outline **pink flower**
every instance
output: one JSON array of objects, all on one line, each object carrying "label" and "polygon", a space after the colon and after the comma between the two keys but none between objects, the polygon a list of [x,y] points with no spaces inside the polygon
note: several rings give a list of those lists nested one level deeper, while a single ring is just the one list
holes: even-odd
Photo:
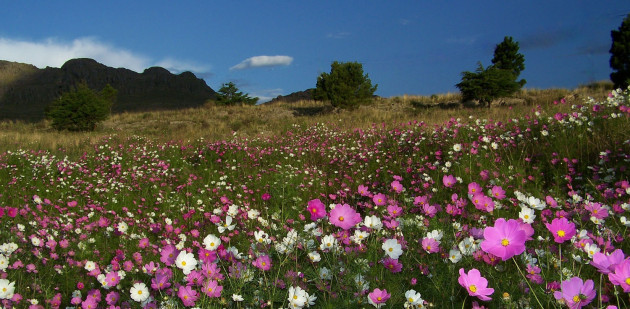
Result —
[{"label": "pink flower", "polygon": [[117,285],[120,281],[120,277],[116,271],[112,271],[108,273],[107,272],[105,279],[106,283],[108,287],[113,287]]},{"label": "pink flower", "polygon": [[268,193],[264,193],[263,195],[262,193],[261,199],[265,201],[269,200],[271,197],[272,196]]},{"label": "pink flower", "polygon": [[592,261],[589,264],[597,268],[600,273],[604,274],[608,274],[614,271],[615,267],[622,262],[625,258],[623,251],[621,249],[617,249],[609,255],[599,252],[594,253]]},{"label": "pink flower", "polygon": [[358,193],[362,196],[369,196],[370,194],[370,193],[367,186],[363,185],[359,185],[358,188]]},{"label": "pink flower", "polygon": [[160,261],[168,266],[172,265],[175,261],[179,253],[175,246],[171,245],[165,245],[167,246],[163,247],[160,253],[161,254]]},{"label": "pink flower", "polygon": [[190,286],[181,286],[178,291],[177,293],[178,297],[183,301],[184,306],[190,307],[195,305],[195,302],[198,298],[198,293]]},{"label": "pink flower", "polygon": [[456,178],[452,175],[444,175],[443,178],[443,183],[445,187],[449,188],[453,186],[453,185],[457,183],[457,182]]},{"label": "pink flower", "polygon": [[330,223],[345,230],[347,230],[353,227],[362,221],[360,214],[356,212],[353,208],[346,204],[337,204],[335,208],[330,211]]},{"label": "pink flower", "polygon": [[221,296],[221,292],[223,288],[224,287],[220,285],[219,286],[217,281],[213,280],[207,280],[203,285],[203,292],[209,297],[213,298],[217,298]]},{"label": "pink flower", "polygon": [[511,219],[506,222],[504,218],[500,218],[495,221],[495,225],[492,227],[486,227],[483,232],[484,236],[484,240],[481,244],[482,250],[498,257],[505,261],[515,255],[521,254],[525,249],[525,243],[527,236],[524,230],[521,229],[519,221]]},{"label": "pink flower", "polygon": [[386,204],[387,202],[387,198],[384,194],[380,193],[373,196],[373,201],[376,206],[382,206]]},{"label": "pink flower", "polygon": [[433,238],[428,237],[424,237],[422,241],[422,245],[423,249],[429,253],[434,253],[439,251],[439,248],[440,242],[439,242]]},{"label": "pink flower", "polygon": [[402,192],[404,188],[400,182],[396,180],[391,183],[391,187],[396,193],[400,193]]},{"label": "pink flower", "polygon": [[473,195],[480,194],[478,193],[483,193],[482,191],[482,187],[478,184],[475,182],[473,182],[468,185],[468,194]]},{"label": "pink flower", "polygon": [[272,263],[270,257],[267,255],[261,255],[252,262],[252,265],[264,271],[266,271],[270,269],[272,265]]},{"label": "pink flower", "polygon": [[495,199],[501,200],[505,198],[506,196],[505,191],[499,186],[494,186],[491,190],[492,197],[497,198]]},{"label": "pink flower", "polygon": [[381,290],[377,288],[372,291],[372,292],[368,294],[368,302],[377,308],[379,308],[384,305],[384,304],[391,296],[391,294],[387,293],[386,289]]},{"label": "pink flower", "polygon": [[493,294],[494,290],[493,288],[488,288],[487,285],[488,284],[487,279],[481,276],[479,270],[472,268],[467,274],[463,268],[460,268],[459,273],[460,275],[458,279],[459,284],[466,289],[469,295],[477,297],[481,300],[486,301],[491,299],[489,295]]},{"label": "pink flower", "polygon": [[561,283],[561,290],[554,292],[554,297],[558,300],[563,300],[568,307],[574,309],[578,309],[590,303],[595,298],[596,294],[593,280],[587,280],[585,283],[580,277],[573,277]]},{"label": "pink flower", "polygon": [[397,217],[401,215],[403,210],[400,206],[394,205],[389,205],[387,208],[388,213],[393,217]]},{"label": "pink flower", "polygon": [[614,272],[608,273],[609,280],[615,285],[621,286],[626,293],[630,293],[630,258],[627,258],[624,260],[615,267]]},{"label": "pink flower", "polygon": [[108,305],[112,306],[116,304],[120,298],[120,296],[118,292],[112,291],[107,294],[105,299]]},{"label": "pink flower", "polygon": [[311,220],[313,221],[317,221],[317,220],[326,216],[326,209],[324,204],[318,199],[315,199],[308,202],[307,210],[308,210],[311,216]]},{"label": "pink flower", "polygon": [[575,225],[573,222],[569,222],[566,218],[562,217],[562,218],[554,218],[551,224],[547,223],[545,224],[547,228],[552,234],[556,243],[562,243],[567,240],[571,239],[576,233]]}]

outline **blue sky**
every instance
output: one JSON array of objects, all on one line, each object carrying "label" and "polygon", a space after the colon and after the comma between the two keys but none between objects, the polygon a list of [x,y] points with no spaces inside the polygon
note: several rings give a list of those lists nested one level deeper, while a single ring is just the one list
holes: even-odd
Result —
[{"label": "blue sky", "polygon": [[611,71],[609,65],[610,31],[618,28],[630,9],[628,1],[583,1],[577,0],[531,1],[430,1],[322,0],[264,1],[260,0],[216,1],[6,1],[0,13],[0,59],[34,64],[39,67],[59,67],[70,58],[87,57],[113,67],[124,67],[140,72],[151,66],[162,66],[174,72],[192,71],[216,91],[225,82],[234,81],[240,89],[263,100],[314,87],[319,74],[330,70],[332,61],[359,61],[378,88],[376,94],[386,97],[407,94],[426,95],[457,91],[454,85],[460,81],[462,71],[474,71],[478,61],[489,65],[495,46],[507,35],[520,43],[520,51],[525,57],[525,69],[520,76],[528,81],[526,88],[575,87],[589,82],[608,79]]}]

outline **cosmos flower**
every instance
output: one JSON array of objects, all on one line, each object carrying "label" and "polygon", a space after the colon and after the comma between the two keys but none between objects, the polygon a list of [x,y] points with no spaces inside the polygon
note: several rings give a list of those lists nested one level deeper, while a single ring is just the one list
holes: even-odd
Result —
[{"label": "cosmos flower", "polygon": [[621,286],[626,293],[630,293],[630,258],[627,258],[615,266],[614,271],[608,274],[609,279],[613,284]]},{"label": "cosmos flower", "polygon": [[482,250],[498,257],[505,261],[506,260],[525,251],[525,242],[527,237],[525,231],[520,228],[520,223],[516,220],[511,219],[506,222],[504,218],[500,218],[495,221],[495,225],[491,227],[486,227],[483,232],[484,240],[481,244]]},{"label": "cosmos flower", "polygon": [[625,255],[621,249],[617,249],[609,255],[599,252],[594,253],[592,260],[589,264],[597,268],[599,272],[603,274],[607,274],[614,271],[616,266],[620,263],[625,259]]},{"label": "cosmos flower", "polygon": [[204,238],[203,243],[205,247],[206,250],[212,250],[210,251],[217,250],[217,249],[221,243],[221,240],[216,236],[212,234],[209,234]]},{"label": "cosmos flower", "polygon": [[134,301],[139,302],[143,302],[148,299],[149,295],[150,297],[149,291],[147,287],[144,283],[136,283],[131,287],[130,292],[130,296]]},{"label": "cosmos flower", "polygon": [[264,271],[268,271],[271,268],[272,264],[271,258],[267,255],[259,255],[253,262],[252,260],[252,265],[259,269]]},{"label": "cosmos flower", "polygon": [[346,204],[338,204],[335,208],[330,211],[330,223],[342,229],[347,230],[353,227],[362,221],[360,214],[356,212],[353,208]]},{"label": "cosmos flower", "polygon": [[203,285],[202,290],[207,296],[213,298],[217,298],[221,296],[221,293],[223,289],[223,286],[219,285],[217,281],[215,280],[207,280]]},{"label": "cosmos flower", "polygon": [[393,259],[398,259],[403,252],[402,249],[401,245],[398,243],[397,239],[393,238],[395,239],[388,239],[382,244],[382,248],[389,257]]},{"label": "cosmos flower", "polygon": [[195,290],[190,286],[180,286],[177,292],[178,297],[182,300],[184,306],[190,307],[195,305],[195,302],[198,298],[198,292]]},{"label": "cosmos flower", "polygon": [[380,193],[375,195],[374,195],[372,200],[376,206],[382,206],[387,204],[387,198],[384,194]]},{"label": "cosmos flower", "polygon": [[459,272],[460,275],[458,279],[459,284],[466,289],[469,295],[477,297],[481,300],[487,301],[492,299],[488,296],[494,293],[494,288],[488,288],[487,285],[488,284],[487,279],[481,276],[480,272],[476,268],[471,269],[467,274],[464,269],[460,267]]},{"label": "cosmos flower", "polygon": [[551,223],[547,223],[545,224],[547,228],[552,234],[556,243],[562,243],[566,241],[571,239],[576,233],[575,224],[567,219],[563,217],[561,218],[554,218]]},{"label": "cosmos flower", "polygon": [[593,280],[587,280],[585,283],[580,277],[573,277],[562,282],[560,291],[554,291],[554,297],[558,300],[562,300],[569,308],[578,309],[589,304],[596,296],[596,292],[594,289],[594,284]]},{"label": "cosmos flower", "polygon": [[375,288],[372,292],[368,294],[368,302],[377,308],[383,307],[385,303],[391,296],[391,294],[387,293],[386,289],[381,290],[377,288]]},{"label": "cosmos flower", "polygon": [[315,199],[308,202],[308,204],[307,209],[311,216],[311,220],[313,221],[317,221],[318,219],[326,217],[326,209],[324,204],[319,199]]},{"label": "cosmos flower", "polygon": [[457,182],[456,178],[452,175],[444,175],[442,180],[445,187],[450,188],[456,184]]},{"label": "cosmos flower", "polygon": [[192,253],[188,253],[185,251],[181,251],[178,255],[175,262],[176,266],[181,269],[185,275],[187,275],[196,267],[197,263],[197,261]]}]

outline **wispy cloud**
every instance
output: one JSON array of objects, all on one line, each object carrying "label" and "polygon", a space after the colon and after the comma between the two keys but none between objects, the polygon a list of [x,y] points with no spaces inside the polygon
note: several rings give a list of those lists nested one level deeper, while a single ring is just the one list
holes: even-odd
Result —
[{"label": "wispy cloud", "polygon": [[262,67],[279,66],[286,66],[292,64],[293,58],[289,56],[280,55],[272,56],[261,55],[248,58],[236,65],[231,67],[230,70],[240,70],[245,69]]},{"label": "wispy cloud", "polygon": [[548,48],[561,43],[563,41],[568,40],[572,38],[577,34],[575,30],[566,28],[562,29],[548,30],[543,30],[527,35],[519,40],[519,44],[521,48],[525,50],[538,49],[543,49]]},{"label": "wispy cloud", "polygon": [[338,39],[342,39],[347,37],[351,35],[351,33],[349,32],[338,32],[334,33],[331,33],[327,34],[326,38]]},{"label": "wispy cloud", "polygon": [[145,69],[152,66],[162,66],[175,73],[186,71],[192,71],[196,73],[202,73],[210,70],[209,66],[198,65],[191,62],[169,58],[158,60],[100,41],[92,37],[84,37],[68,41],[51,38],[39,41],[18,40],[9,38],[0,38],[0,59],[5,60],[32,64],[41,68],[48,66],[53,67],[61,67],[66,61],[76,58],[91,58],[110,67],[123,67],[140,73]]}]

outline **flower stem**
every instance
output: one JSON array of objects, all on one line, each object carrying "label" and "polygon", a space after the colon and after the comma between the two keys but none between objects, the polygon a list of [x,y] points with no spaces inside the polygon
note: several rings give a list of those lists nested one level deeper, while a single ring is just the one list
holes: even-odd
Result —
[{"label": "flower stem", "polygon": [[544,309],[545,308],[541,303],[536,294],[534,289],[533,289],[531,285],[521,270],[518,264],[514,258],[513,256],[512,259],[517,268],[517,269],[529,287],[531,292],[534,296],[540,307]]}]

